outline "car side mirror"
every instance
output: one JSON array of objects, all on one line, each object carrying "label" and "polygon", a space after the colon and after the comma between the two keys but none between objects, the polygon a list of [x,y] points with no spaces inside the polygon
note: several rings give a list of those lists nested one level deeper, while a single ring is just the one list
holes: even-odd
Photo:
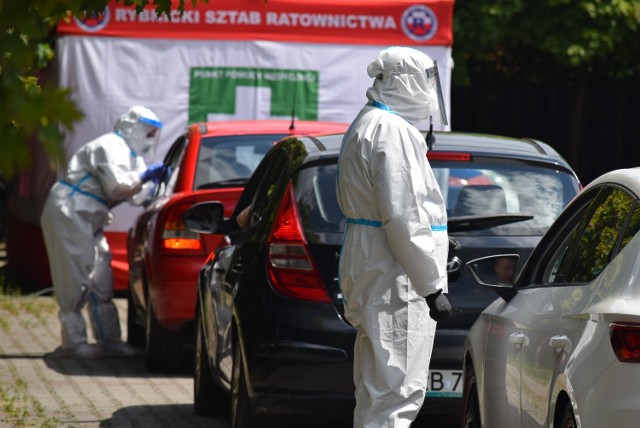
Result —
[{"label": "car side mirror", "polygon": [[475,281],[480,285],[491,289],[498,293],[504,300],[509,301],[517,292],[515,285],[518,261],[520,256],[517,254],[505,254],[501,255],[497,255],[480,258],[469,261],[466,265]]},{"label": "car side mirror", "polygon": [[191,207],[183,214],[182,219],[187,229],[198,233],[209,234],[214,234],[218,230],[220,225],[224,220],[224,205],[219,202],[202,202]]}]

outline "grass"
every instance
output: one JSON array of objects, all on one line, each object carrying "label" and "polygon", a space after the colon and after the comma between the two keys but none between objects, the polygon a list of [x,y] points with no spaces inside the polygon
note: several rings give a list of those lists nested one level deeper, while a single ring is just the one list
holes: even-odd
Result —
[{"label": "grass", "polygon": [[2,410],[4,422],[9,424],[14,427],[30,427],[35,426],[43,428],[55,427],[59,425],[58,418],[46,417],[44,407],[36,398],[29,394],[26,383],[22,379],[16,378],[13,384],[4,383],[0,385],[0,402],[2,402]]},{"label": "grass", "polygon": [[[21,288],[13,282],[7,274],[6,269],[0,268],[0,312],[6,312],[10,315],[14,316],[25,312],[30,314],[39,319],[44,319],[44,315],[50,314],[57,310],[57,306],[54,299],[47,301],[40,301],[36,302],[35,296],[23,295]],[[2,319],[0,319],[0,328],[5,329],[7,323],[2,323]]]},{"label": "grass", "polygon": [[11,280],[6,267],[2,267],[0,270],[0,296],[15,296],[20,295],[21,291],[19,286],[12,281]]},{"label": "grass", "polygon": [[[54,417],[48,417],[45,412],[45,407],[29,392],[27,384],[24,380],[15,376],[12,381],[6,381],[0,382],[0,425],[19,428],[26,427],[52,428],[60,426],[60,421]],[[21,289],[15,284],[11,282],[4,266],[0,266],[0,329],[5,333],[9,332],[11,325],[11,320],[21,314],[26,312],[41,320],[46,318],[45,314],[56,310],[56,304],[53,298],[49,301],[43,300],[36,302],[35,298],[21,295]],[[21,323],[27,322],[35,324],[35,320],[23,321]]]},{"label": "grass", "polygon": [[[11,320],[19,318],[19,324],[26,328],[37,327],[40,322],[48,322],[52,314],[59,310],[55,300],[51,298],[46,299],[29,296],[22,296],[18,293],[12,291],[7,293],[0,289],[0,329],[7,334],[11,328]],[[28,314],[33,317],[19,317],[24,314]]]}]

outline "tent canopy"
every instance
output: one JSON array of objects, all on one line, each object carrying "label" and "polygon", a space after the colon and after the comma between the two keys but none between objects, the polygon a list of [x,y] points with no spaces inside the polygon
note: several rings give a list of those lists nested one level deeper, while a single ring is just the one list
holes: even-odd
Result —
[{"label": "tent canopy", "polygon": [[[74,19],[61,23],[58,30],[60,35],[91,35],[123,37],[189,39],[264,40],[290,42],[387,45],[429,45],[452,46],[452,30],[453,0],[431,0],[418,3],[410,0],[295,0],[215,0],[208,3],[200,1],[194,9],[188,2],[183,15],[174,9],[170,17],[165,15],[158,17],[152,8],[148,7],[138,15],[134,8],[112,2],[102,15],[81,20]],[[173,0],[173,9],[179,3]]]}]

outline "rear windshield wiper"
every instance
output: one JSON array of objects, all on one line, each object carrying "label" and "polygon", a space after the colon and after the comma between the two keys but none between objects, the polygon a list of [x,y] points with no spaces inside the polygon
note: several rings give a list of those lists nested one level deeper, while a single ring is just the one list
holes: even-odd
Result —
[{"label": "rear windshield wiper", "polygon": [[448,232],[454,232],[478,229],[526,221],[534,218],[534,215],[527,213],[515,213],[511,214],[489,215],[474,215],[468,216],[448,217]]},{"label": "rear windshield wiper", "polygon": [[206,189],[226,187],[230,187],[236,185],[242,185],[247,184],[248,178],[236,178],[238,179],[233,179],[208,183],[200,185],[197,189]]}]

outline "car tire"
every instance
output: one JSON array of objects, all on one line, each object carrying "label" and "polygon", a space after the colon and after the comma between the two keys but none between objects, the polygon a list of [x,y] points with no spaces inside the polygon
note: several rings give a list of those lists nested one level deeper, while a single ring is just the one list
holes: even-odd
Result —
[{"label": "car tire", "polygon": [[180,366],[182,355],[182,340],[180,332],[175,332],[164,329],[159,324],[156,318],[150,298],[148,298],[147,303],[146,338],[146,355],[145,357],[147,368],[150,372],[169,372],[177,370]]},{"label": "car tire", "polygon": [[138,347],[143,347],[145,344],[145,329],[137,323],[136,316],[136,310],[132,294],[131,286],[129,286],[127,297],[127,343],[133,346]]},{"label": "car tire", "polygon": [[205,336],[200,313],[199,304],[197,304],[195,323],[195,330],[194,371],[194,407],[197,414],[205,416],[227,416],[229,411],[229,396],[224,390],[213,381],[208,355],[205,343]]},{"label": "car tire", "polygon": [[461,425],[462,428],[481,428],[480,406],[479,403],[477,385],[475,373],[472,365],[470,365],[465,369],[465,374],[463,396],[463,409]]},{"label": "car tire", "polygon": [[577,426],[576,420],[574,415],[572,406],[569,401],[565,406],[562,415],[561,421],[560,428],[576,428]]},{"label": "car tire", "polygon": [[250,403],[249,399],[240,344],[237,342],[235,347],[232,372],[230,408],[231,428],[250,428],[257,427],[268,428],[280,426],[275,416],[267,415],[260,415],[256,414]]}]

